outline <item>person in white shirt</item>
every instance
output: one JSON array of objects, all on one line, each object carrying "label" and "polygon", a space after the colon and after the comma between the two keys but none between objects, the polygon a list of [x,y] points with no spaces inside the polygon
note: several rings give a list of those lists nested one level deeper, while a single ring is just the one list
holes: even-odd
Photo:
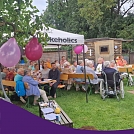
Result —
[{"label": "person in white shirt", "polygon": [[73,61],[72,63],[74,63],[69,67],[72,69],[73,73],[76,73],[77,63],[77,61]]},{"label": "person in white shirt", "polygon": [[96,73],[97,72],[101,72],[104,68],[103,62],[104,62],[103,58],[101,57],[99,57],[98,60],[98,62],[95,68]]}]

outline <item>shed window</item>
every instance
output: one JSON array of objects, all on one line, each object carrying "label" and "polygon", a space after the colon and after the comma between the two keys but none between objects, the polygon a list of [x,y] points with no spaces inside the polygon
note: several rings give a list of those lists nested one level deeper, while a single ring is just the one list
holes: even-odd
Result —
[{"label": "shed window", "polygon": [[109,46],[107,45],[105,46],[100,46],[100,54],[108,54],[109,52]]}]

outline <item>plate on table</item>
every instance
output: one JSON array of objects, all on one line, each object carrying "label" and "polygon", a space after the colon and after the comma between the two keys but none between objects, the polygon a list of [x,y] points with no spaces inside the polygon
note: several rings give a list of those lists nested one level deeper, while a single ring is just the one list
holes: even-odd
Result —
[{"label": "plate on table", "polygon": [[44,79],[44,81],[51,81],[53,79]]},{"label": "plate on table", "polygon": [[95,74],[101,74],[101,72],[99,72],[95,71]]},{"label": "plate on table", "polygon": [[51,108],[43,108],[40,110],[44,113],[42,114],[46,114],[53,113],[55,111]]},{"label": "plate on table", "polygon": [[45,107],[48,106],[48,103],[44,103],[40,104],[41,107]]},{"label": "plate on table", "polygon": [[48,114],[44,115],[44,116],[46,120],[50,120],[51,121],[56,120],[56,114],[54,113],[50,113],[52,114]]}]

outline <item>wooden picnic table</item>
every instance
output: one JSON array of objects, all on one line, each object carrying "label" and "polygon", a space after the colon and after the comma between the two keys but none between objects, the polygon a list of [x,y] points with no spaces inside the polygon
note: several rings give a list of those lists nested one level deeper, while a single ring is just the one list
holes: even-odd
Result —
[{"label": "wooden picnic table", "polygon": [[54,82],[56,82],[56,80],[48,79],[44,79],[43,81],[39,81],[39,84],[48,84]]},{"label": "wooden picnic table", "polygon": [[129,73],[134,71],[134,67],[133,69],[132,65],[127,65],[125,66],[117,66],[117,70],[122,73]]},{"label": "wooden picnic table", "polygon": [[[55,106],[56,104],[58,108],[59,107],[61,111],[60,115],[61,119],[59,122],[55,120],[51,121],[52,122],[56,124],[65,126],[73,128],[73,122],[63,110],[57,103],[55,100],[51,100],[51,101]],[[44,118],[43,113],[41,110],[42,108],[46,108],[50,106],[43,107],[45,106],[40,105],[43,103],[41,102],[39,102],[39,115],[42,119],[42,116],[45,120],[45,116]],[[51,107],[54,111],[55,108],[51,106]]]}]

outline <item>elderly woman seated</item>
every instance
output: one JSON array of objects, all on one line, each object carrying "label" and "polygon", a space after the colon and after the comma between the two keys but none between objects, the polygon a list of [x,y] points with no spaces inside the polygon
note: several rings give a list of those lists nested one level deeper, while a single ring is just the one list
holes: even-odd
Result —
[{"label": "elderly woman seated", "polygon": [[25,99],[22,97],[24,97],[26,93],[23,82],[22,81],[24,74],[24,69],[23,68],[19,68],[17,71],[17,74],[14,78],[15,83],[16,81],[16,85],[15,90],[17,94],[20,98],[21,102],[26,103]]},{"label": "elderly woman seated", "polygon": [[70,63],[68,62],[66,62],[62,65],[64,65],[64,67],[62,71],[62,73],[67,73],[65,74],[73,73],[73,71],[71,67],[70,68]]},{"label": "elderly woman seated", "polygon": [[[86,69],[86,73],[89,74],[93,74],[94,78],[94,79],[91,80],[90,78],[90,83],[94,85],[95,89],[95,93],[99,93],[99,82],[103,80],[98,78],[98,77],[95,73],[93,66],[93,61],[89,60],[88,60],[86,64],[87,65],[85,69]],[[87,81],[88,81],[88,80],[87,79]]]},{"label": "elderly woman seated", "polygon": [[36,105],[37,103],[37,101],[40,95],[41,95],[42,99],[43,97],[44,102],[48,102],[48,97],[47,99],[46,92],[43,90],[39,89],[38,84],[40,83],[38,81],[34,80],[31,76],[31,72],[32,71],[28,70],[25,72],[25,76],[23,78],[23,82],[27,82],[28,84],[28,86],[26,90],[26,96],[29,96],[34,95],[34,100],[33,105]]},{"label": "elderly woman seated", "polygon": [[[73,72],[72,68],[70,67],[70,63],[66,61],[63,65],[64,65],[64,69],[63,67],[62,73],[67,74],[72,74]],[[72,80],[73,79],[69,79],[67,82],[68,86],[67,84],[67,90],[69,90],[71,88]]]},{"label": "elderly woman seated", "polygon": [[110,63],[110,67],[116,70],[117,70],[117,68],[116,64],[114,60],[111,60]]},{"label": "elderly woman seated", "polygon": [[76,73],[77,63],[77,61],[73,61],[71,66],[69,67],[72,69],[73,73]]}]

